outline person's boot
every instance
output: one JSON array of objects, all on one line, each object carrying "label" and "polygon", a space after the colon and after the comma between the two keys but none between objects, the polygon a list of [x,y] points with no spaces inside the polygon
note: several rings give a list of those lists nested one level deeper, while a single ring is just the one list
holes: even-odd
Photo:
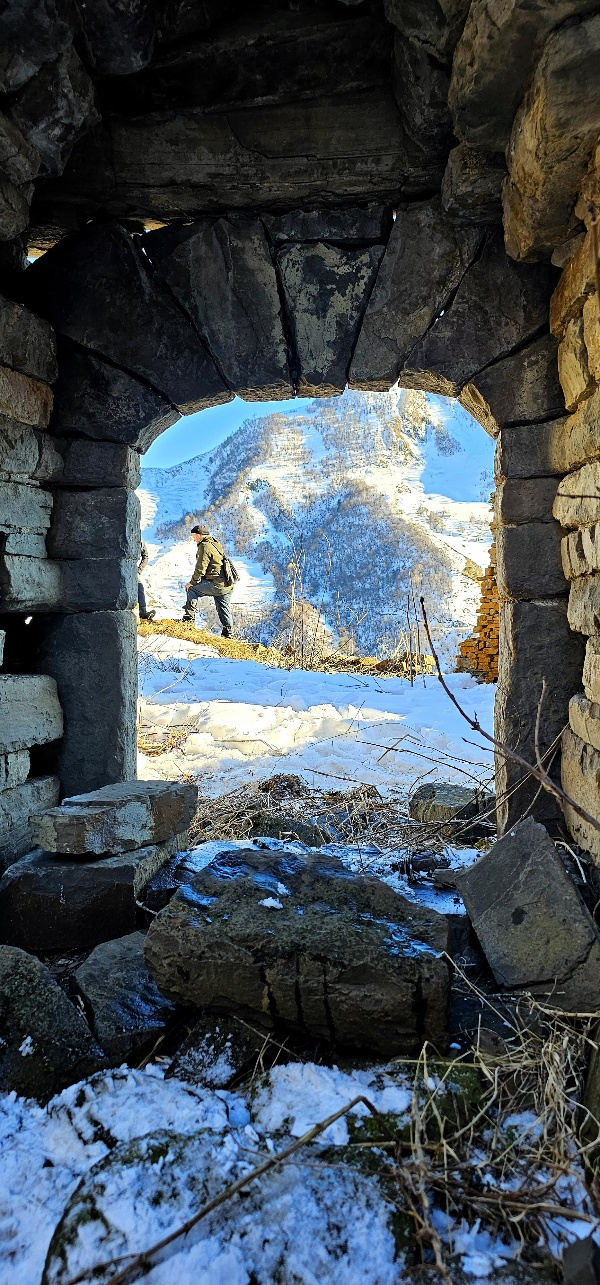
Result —
[{"label": "person's boot", "polygon": [[232,636],[232,631],[229,627],[224,627],[222,630],[221,636],[224,638],[231,638]]},{"label": "person's boot", "polygon": [[156,614],[155,610],[151,610],[143,617],[141,618],[143,619],[150,622],[154,619]]},{"label": "person's boot", "polygon": [[195,615],[185,612],[181,619],[181,623],[190,623],[195,624]]}]

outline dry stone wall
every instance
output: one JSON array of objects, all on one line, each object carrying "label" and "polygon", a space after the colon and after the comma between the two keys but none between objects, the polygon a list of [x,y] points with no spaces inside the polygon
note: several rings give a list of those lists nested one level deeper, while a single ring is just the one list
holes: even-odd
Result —
[{"label": "dry stone wall", "polygon": [[474,633],[460,644],[456,667],[457,672],[466,672],[483,682],[496,682],[498,677],[499,643],[499,607],[496,568],[496,544],[495,537],[490,549],[489,562],[481,582],[481,593]]}]

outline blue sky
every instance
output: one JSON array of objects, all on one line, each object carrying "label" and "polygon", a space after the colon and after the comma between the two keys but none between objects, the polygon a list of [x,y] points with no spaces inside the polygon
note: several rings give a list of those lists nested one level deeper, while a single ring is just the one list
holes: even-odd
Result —
[{"label": "blue sky", "polygon": [[300,398],[284,401],[247,403],[236,397],[232,402],[184,417],[159,437],[142,458],[142,467],[171,467],[215,447],[229,436],[247,419],[261,418],[274,412],[285,413],[303,408],[307,399]]},{"label": "blue sky", "polygon": [[[428,456],[428,463],[421,479],[426,492],[440,493],[453,500],[476,501],[486,499],[493,487],[493,462],[495,442],[456,400],[430,395],[428,399],[433,418],[447,427],[456,445],[456,453]],[[159,437],[142,458],[142,467],[168,468],[212,449],[233,433],[245,420],[259,418],[275,412],[284,414],[302,410],[308,399],[300,398],[284,401],[247,403],[236,397],[232,402],[184,417]]]}]

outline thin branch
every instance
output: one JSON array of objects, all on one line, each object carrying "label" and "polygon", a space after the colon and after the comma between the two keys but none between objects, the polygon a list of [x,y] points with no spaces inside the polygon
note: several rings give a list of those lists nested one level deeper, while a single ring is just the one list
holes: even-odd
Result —
[{"label": "thin branch", "polygon": [[445,692],[461,716],[476,733],[482,737],[505,757],[521,766],[527,774],[539,781],[543,788],[557,800],[561,807],[566,804],[582,819],[600,833],[600,822],[579,805],[576,801],[554,782],[543,768],[538,768],[484,730],[475,714],[473,718],[464,710],[444,679],[439,660],[433,644],[423,597],[420,600],[426,633],[436,668],[438,678]]}]

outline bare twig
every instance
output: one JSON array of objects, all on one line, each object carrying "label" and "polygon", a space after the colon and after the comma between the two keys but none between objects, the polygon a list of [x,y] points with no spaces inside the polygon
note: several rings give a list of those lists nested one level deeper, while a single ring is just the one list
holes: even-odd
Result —
[{"label": "bare twig", "polygon": [[473,718],[465,711],[444,679],[439,660],[433,644],[423,597],[420,600],[426,632],[440,683],[449,698],[461,716],[475,732],[489,743],[506,759],[517,763],[527,774],[538,780],[544,789],[555,798],[560,805],[567,804],[580,817],[600,833],[600,822],[590,814],[559,786],[552,779],[545,770],[534,765],[486,731],[475,714]]}]

